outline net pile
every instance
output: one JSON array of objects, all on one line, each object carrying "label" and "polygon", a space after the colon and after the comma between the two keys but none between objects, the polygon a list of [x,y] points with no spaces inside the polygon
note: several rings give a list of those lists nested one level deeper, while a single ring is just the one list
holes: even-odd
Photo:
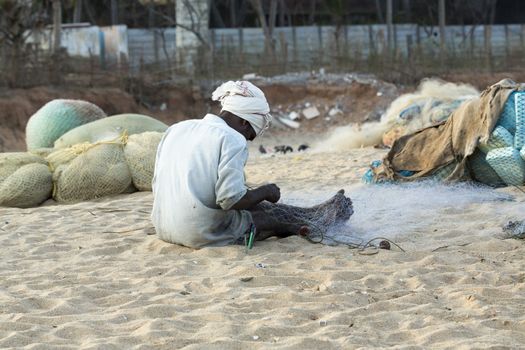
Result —
[{"label": "net pile", "polygon": [[51,197],[60,202],[75,202],[140,190],[151,191],[156,151],[167,125],[148,116],[136,114],[124,114],[107,117],[101,109],[89,102],[73,100],[54,100],[48,103],[30,118],[26,131],[27,137],[28,153],[8,153],[0,154],[0,206],[32,207],[40,204]]},{"label": "net pile", "polygon": [[55,148],[64,148],[85,142],[94,143],[102,141],[106,141],[114,139],[125,132],[129,135],[137,134],[150,131],[159,132],[163,132],[167,129],[167,125],[155,119],[148,116],[137,114],[122,114],[109,117],[86,124],[76,128],[66,133],[56,140],[54,144]]},{"label": "net pile", "polygon": [[443,121],[464,102],[479,96],[479,92],[473,87],[469,85],[451,83],[433,79],[429,79],[422,82],[415,92],[404,94],[395,99],[383,114],[379,122],[368,122],[361,124],[351,124],[335,128],[331,133],[329,137],[318,144],[314,145],[314,149],[321,151],[328,151],[345,150],[381,144],[391,146],[397,138]]},{"label": "net pile", "polygon": [[52,190],[52,176],[46,161],[39,156],[28,153],[20,152],[14,153],[4,153],[0,154],[0,206],[27,207],[37,206],[49,198]]},{"label": "net pile", "polygon": [[113,141],[92,144],[86,143],[58,150],[50,154],[47,158],[53,172],[53,179],[54,185],[53,198],[60,202],[73,202],[92,199],[127,192],[132,182],[131,174],[124,156],[124,146],[125,138],[121,137]]},{"label": "net pile", "polygon": [[[486,143],[480,143],[477,150],[468,159],[469,168],[473,179],[490,186],[496,187],[512,185],[520,186],[525,184],[525,92],[518,92],[511,93],[505,104],[497,124]],[[435,171],[430,177],[439,180],[444,180],[455,170],[456,162]],[[375,161],[361,179],[365,183],[374,183],[374,170],[381,165],[381,161]],[[411,176],[414,172],[403,171],[407,174],[398,174],[404,176]]]},{"label": "net pile", "polygon": [[164,134],[159,132],[146,132],[144,133],[129,136],[124,149],[124,154],[132,176],[133,185],[140,191],[152,191],[152,182],[155,164],[155,160],[157,148]]},{"label": "net pile", "polygon": [[28,121],[26,128],[26,139],[27,149],[31,151],[38,148],[53,147],[54,142],[65,133],[72,129],[84,124],[106,117],[106,114],[97,106],[89,102],[78,100],[73,100],[57,99],[49,102],[36,112]]},{"label": "net pile", "polygon": [[525,139],[525,92],[514,92],[509,97],[498,120],[498,124],[495,128],[486,144],[480,144],[478,148],[481,152],[481,157],[497,175],[499,180],[491,173],[489,182],[483,181],[487,173],[486,168],[483,174],[477,174],[478,169],[474,162],[479,162],[479,154],[476,159],[472,156],[469,161],[473,177],[489,185],[497,186],[502,184],[520,186],[525,183],[525,148],[523,147]]}]

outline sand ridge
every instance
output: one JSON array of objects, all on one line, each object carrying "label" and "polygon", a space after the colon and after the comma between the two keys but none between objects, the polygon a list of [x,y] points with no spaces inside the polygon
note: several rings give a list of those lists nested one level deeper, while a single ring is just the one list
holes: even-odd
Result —
[{"label": "sand ridge", "polygon": [[[406,233],[399,226],[400,235],[394,239],[407,252],[368,249],[364,252],[342,246],[314,245],[299,237],[259,242],[248,253],[240,246],[194,250],[157,240],[149,218],[152,202],[152,193],[143,192],[69,205],[50,205],[29,209],[0,208],[0,306],[0,348],[55,349],[252,349],[427,348],[452,349],[492,348],[522,348],[525,341],[525,247],[522,241],[500,239],[500,227],[504,220],[521,218],[525,195],[514,188],[497,191],[510,196],[512,200],[472,202],[458,207],[437,207],[434,214],[417,217],[424,224]],[[350,197],[359,190],[359,179],[370,160],[381,158],[384,151],[366,148],[344,153],[298,153],[268,157],[252,154],[246,169],[248,181],[255,183],[276,182],[281,186],[284,201],[298,201],[307,194],[328,198],[337,189],[344,187]]]}]

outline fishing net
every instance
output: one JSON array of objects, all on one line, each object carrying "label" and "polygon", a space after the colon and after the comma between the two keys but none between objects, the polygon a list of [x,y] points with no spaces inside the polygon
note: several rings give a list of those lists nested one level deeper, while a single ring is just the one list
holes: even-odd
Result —
[{"label": "fishing net", "polygon": [[525,178],[525,162],[520,155],[520,152],[512,147],[505,147],[492,150],[487,153],[486,159],[487,163],[491,166],[502,180],[508,185],[520,186],[524,184]]},{"label": "fishing net", "polygon": [[160,132],[147,132],[130,136],[124,148],[124,154],[131,173],[134,186],[141,191],[152,191],[152,182],[157,148],[164,134]]},{"label": "fishing net", "polygon": [[28,150],[46,147],[52,147],[54,142],[65,133],[72,129],[84,124],[106,117],[106,115],[100,108],[93,104],[85,101],[77,100],[71,100],[57,99],[49,102],[36,112],[29,120],[26,127],[26,142]]},{"label": "fishing net", "polygon": [[153,118],[144,115],[134,114],[122,114],[109,117],[86,124],[76,128],[62,135],[59,139],[55,141],[55,148],[66,148],[78,144],[87,142],[92,144],[98,142],[112,140],[126,132],[129,135],[152,131],[159,132],[163,132],[167,129],[167,125]]},{"label": "fishing net", "polygon": [[344,191],[342,190],[328,200],[320,204],[305,208],[283,204],[277,204],[266,202],[259,203],[252,211],[252,215],[258,215],[258,212],[263,212],[266,218],[272,226],[281,228],[276,230],[276,234],[285,236],[293,234],[300,234],[305,236],[313,242],[321,242],[328,231],[344,224],[350,217],[353,213],[352,201],[349,198],[344,196]]},{"label": "fishing net", "polygon": [[27,151],[31,154],[38,156],[42,158],[45,158],[56,150],[57,149],[51,148],[38,148]]},{"label": "fishing net", "polygon": [[494,169],[487,163],[486,158],[486,154],[479,150],[476,150],[468,159],[468,163],[471,170],[471,174],[474,179],[482,183],[490,186],[497,187],[505,186],[505,183],[501,179]]},{"label": "fishing net", "polygon": [[14,153],[4,153],[0,154],[0,206],[25,207],[37,206],[50,197],[52,189],[52,176],[46,161],[42,158],[32,154],[20,152]]},{"label": "fishing net", "polygon": [[87,143],[77,145],[64,149],[60,149],[50,154],[47,158],[53,171],[53,180],[55,185],[52,198],[61,202],[73,202],[91,199],[128,192],[132,183],[131,174],[125,159],[123,147],[125,140],[125,136],[112,141],[91,144]]},{"label": "fishing net", "polygon": [[480,143],[478,146],[479,149],[485,153],[487,153],[491,150],[499,148],[509,147],[513,147],[514,143],[514,137],[508,130],[501,126],[496,126],[491,134],[487,143]]}]

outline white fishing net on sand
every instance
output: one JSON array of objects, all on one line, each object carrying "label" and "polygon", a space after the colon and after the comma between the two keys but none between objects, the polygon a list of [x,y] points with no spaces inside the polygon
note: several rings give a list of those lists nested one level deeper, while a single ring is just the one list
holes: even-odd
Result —
[{"label": "white fishing net on sand", "polygon": [[[359,185],[346,190],[346,195],[352,199],[354,213],[348,221],[331,227],[324,236],[323,243],[330,245],[339,243],[360,246],[377,237],[383,237],[394,241],[403,236],[421,233],[430,234],[429,227],[443,225],[443,215],[450,212],[456,212],[471,205],[485,203],[507,201],[511,200],[511,196],[488,187],[471,183],[460,183],[452,185],[447,185],[435,180],[429,180],[420,182],[397,184],[382,184],[373,186]],[[317,193],[290,193],[287,197],[283,198],[283,202],[291,205],[310,206],[320,201],[325,195]]]},{"label": "white fishing net on sand", "polygon": [[327,139],[317,144],[313,148],[319,151],[345,150],[375,145],[382,143],[390,146],[396,138],[447,119],[451,112],[455,110],[459,105],[465,101],[478,96],[479,92],[474,87],[464,84],[456,84],[434,79],[426,79],[421,82],[416,91],[402,95],[394,100],[378,122],[371,122],[360,124],[352,124],[336,128],[332,131]]}]

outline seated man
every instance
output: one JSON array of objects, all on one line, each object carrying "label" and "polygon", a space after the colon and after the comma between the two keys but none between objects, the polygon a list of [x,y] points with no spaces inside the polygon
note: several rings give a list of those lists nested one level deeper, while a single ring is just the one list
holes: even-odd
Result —
[{"label": "seated man", "polygon": [[159,237],[165,241],[195,248],[207,246],[220,246],[242,242],[247,233],[256,228],[256,241],[273,236],[284,237],[297,234],[310,234],[313,222],[307,218],[314,218],[321,230],[330,225],[348,220],[353,211],[351,201],[341,191],[326,203],[310,208],[300,208],[279,204],[280,190],[276,184],[269,184],[253,189],[248,189],[245,183],[244,168],[248,158],[247,142],[262,134],[269,127],[271,120],[270,109],[263,92],[251,83],[244,81],[234,82],[230,81],[218,87],[212,95],[212,99],[221,102],[222,110],[219,115],[208,114],[201,120],[189,120],[177,123],[169,128],[158,146],[153,183],[154,198],[152,220]]}]

